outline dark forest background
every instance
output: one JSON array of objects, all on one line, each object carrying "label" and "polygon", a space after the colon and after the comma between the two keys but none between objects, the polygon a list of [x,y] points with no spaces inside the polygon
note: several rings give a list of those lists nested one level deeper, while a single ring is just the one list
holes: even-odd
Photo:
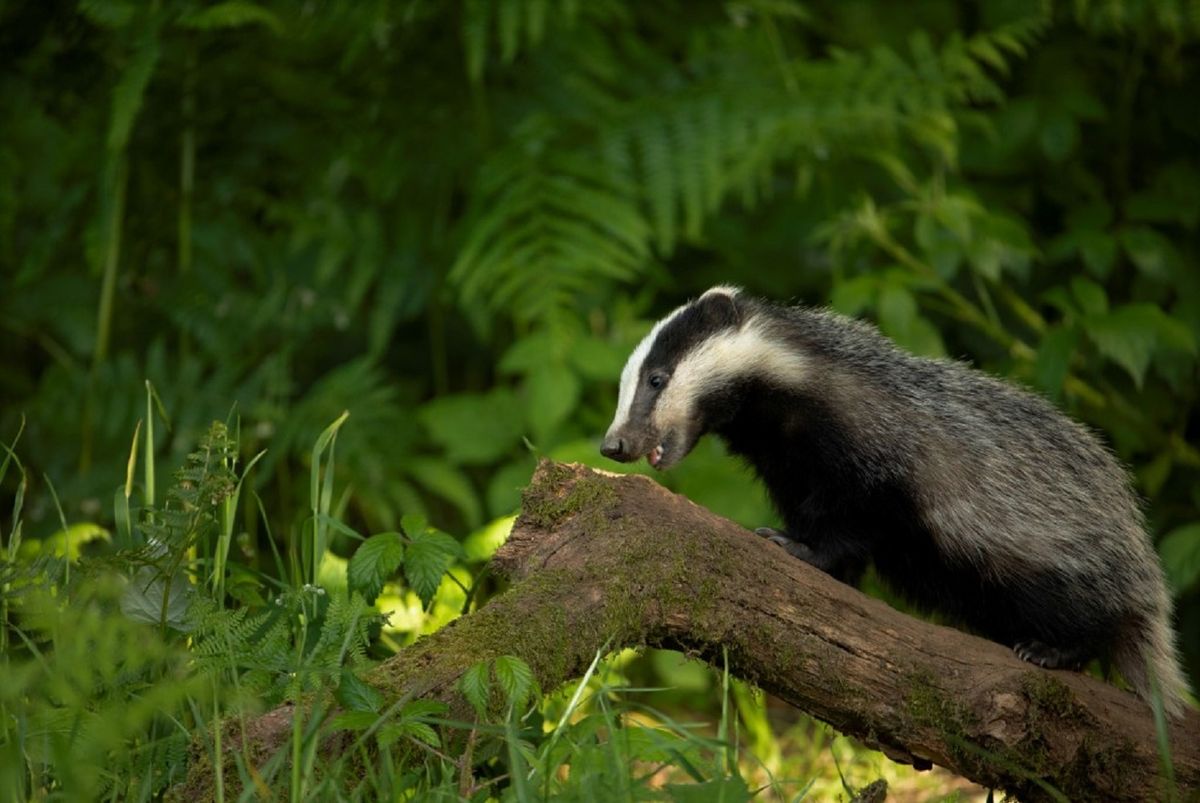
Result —
[{"label": "dark forest background", "polygon": [[[1177,624],[1189,672],[1200,681],[1200,5],[1193,0],[7,0],[0,3],[0,543],[10,593],[30,566],[81,573],[149,545],[177,544],[192,578],[220,575],[207,598],[224,613],[260,611],[275,595],[337,576],[366,534],[420,532],[440,540],[436,578],[453,573],[469,588],[519,505],[519,492],[540,455],[618,469],[597,455],[623,361],[656,317],[716,282],[870,319],[912,352],[966,360],[1048,397],[1098,431],[1129,467],[1177,599]],[[9,762],[0,782],[35,789],[156,795],[176,770],[114,778],[56,766],[54,758],[94,754],[56,730],[43,752],[30,750],[32,724],[77,709],[97,712],[87,697],[35,701],[38,680],[26,679],[0,699],[27,726],[0,725]],[[363,639],[363,661],[457,615],[456,587],[378,567],[379,587],[363,599],[394,612]],[[703,505],[753,527],[774,518],[754,480],[707,441],[673,473],[655,476]],[[221,500],[233,500],[211,530],[156,532],[174,472],[200,447],[226,470]],[[662,704],[711,712],[721,680],[658,655],[614,659],[624,674],[691,690]],[[6,673],[58,643],[21,616],[19,599],[5,608]],[[125,746],[171,744],[155,766],[184,760],[153,714],[115,730]],[[744,736],[769,753],[773,741],[761,701],[741,700]]]}]

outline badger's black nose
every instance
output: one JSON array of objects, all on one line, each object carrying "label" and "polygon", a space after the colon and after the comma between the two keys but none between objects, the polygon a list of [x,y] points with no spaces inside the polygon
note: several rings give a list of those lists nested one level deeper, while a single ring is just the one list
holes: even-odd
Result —
[{"label": "badger's black nose", "polygon": [[601,454],[609,458],[620,461],[626,459],[625,446],[623,439],[613,436],[608,436],[604,440],[601,446]]}]

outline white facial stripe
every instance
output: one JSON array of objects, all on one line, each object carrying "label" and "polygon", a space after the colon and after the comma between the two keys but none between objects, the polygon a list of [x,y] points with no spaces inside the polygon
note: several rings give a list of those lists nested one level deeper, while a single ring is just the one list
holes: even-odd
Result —
[{"label": "white facial stripe", "polygon": [[764,333],[759,322],[751,319],[740,329],[727,331],[706,340],[680,361],[658,401],[652,415],[655,428],[660,432],[675,427],[683,426],[691,419],[694,401],[710,389],[718,387],[736,377],[758,375],[771,377],[772,381],[798,385],[804,381],[808,373],[808,363],[804,357]]},{"label": "white facial stripe", "polygon": [[617,409],[609,429],[610,432],[626,423],[636,392],[639,377],[643,363],[659,333],[665,326],[685,309],[687,304],[679,307],[656,324],[634,350],[623,369],[621,376]]},{"label": "white facial stripe", "polygon": [[706,291],[701,297],[702,298],[717,294],[723,294],[731,297],[735,297],[741,292],[741,288],[733,285],[717,285]]}]

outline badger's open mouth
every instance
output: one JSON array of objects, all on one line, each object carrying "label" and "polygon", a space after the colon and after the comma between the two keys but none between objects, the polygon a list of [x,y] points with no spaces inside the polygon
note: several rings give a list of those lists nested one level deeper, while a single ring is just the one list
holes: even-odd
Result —
[{"label": "badger's open mouth", "polygon": [[662,444],[658,444],[647,455],[647,459],[652,467],[659,468],[664,452],[664,448]]}]

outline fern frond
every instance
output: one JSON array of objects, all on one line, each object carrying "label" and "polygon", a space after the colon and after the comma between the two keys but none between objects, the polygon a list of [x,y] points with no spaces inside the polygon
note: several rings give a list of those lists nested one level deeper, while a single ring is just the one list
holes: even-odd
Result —
[{"label": "fern frond", "polygon": [[575,294],[602,280],[627,280],[637,275],[649,258],[650,228],[637,204],[635,186],[620,164],[607,163],[584,153],[567,151],[549,145],[542,121],[534,120],[513,146],[499,153],[481,172],[473,223],[449,276],[460,287],[465,301],[493,309],[513,308],[519,320],[530,321],[548,318],[571,304]]},{"label": "fern frond", "polygon": [[[479,82],[483,77],[490,50],[498,44],[500,62],[510,65],[517,57],[522,47],[533,48],[542,42],[548,26],[552,22],[568,27],[573,25],[580,12],[580,0],[466,0],[463,11],[462,33],[467,73],[472,82]],[[589,12],[594,13],[609,4],[589,1]]]}]

